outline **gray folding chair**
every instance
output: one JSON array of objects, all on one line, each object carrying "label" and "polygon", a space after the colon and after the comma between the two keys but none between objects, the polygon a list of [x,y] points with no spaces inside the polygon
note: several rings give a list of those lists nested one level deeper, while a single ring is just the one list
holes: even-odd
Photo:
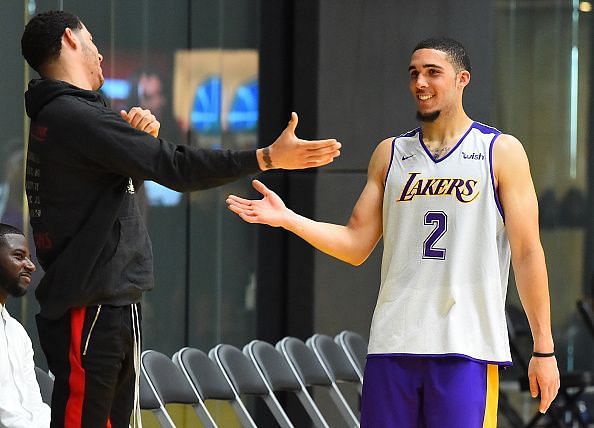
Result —
[{"label": "gray folding chair", "polygon": [[210,358],[216,362],[234,391],[238,397],[245,395],[249,395],[261,397],[267,405],[281,428],[295,428],[280,404],[271,388],[269,388],[259,374],[253,363],[238,349],[230,345],[224,344],[219,344],[209,352]]},{"label": "gray folding chair", "polygon": [[243,352],[250,358],[267,387],[274,392],[285,391],[291,392],[295,394],[307,412],[316,427],[321,428],[329,428],[328,424],[322,415],[300,378],[296,375],[280,352],[269,343],[257,340],[254,340],[243,348]]},{"label": "gray folding chair", "polygon": [[357,372],[342,349],[330,336],[319,334],[315,334],[306,341],[306,345],[311,348],[333,382],[333,388],[339,389],[337,383],[354,384],[360,397],[362,389],[362,382]]},{"label": "gray folding chair", "polygon": [[349,361],[354,368],[359,378],[360,383],[363,383],[364,368],[365,368],[368,345],[366,340],[359,334],[349,330],[345,330],[335,336],[334,340],[342,349],[346,355]]},{"label": "gray folding chair", "polygon": [[286,337],[277,343],[276,347],[287,361],[295,374],[303,383],[307,387],[314,386],[321,387],[327,390],[348,426],[355,427],[359,427],[359,422],[342,394],[314,353],[314,351],[308,347],[299,339],[292,337]]},{"label": "gray folding chair", "polygon": [[148,350],[142,353],[141,358],[140,403],[141,409],[153,411],[162,427],[174,428],[175,425],[165,407],[166,404],[173,403],[188,404],[192,406],[206,427],[210,428],[217,427],[199,396],[190,386],[177,366],[166,356],[156,351]]},{"label": "gray folding chair", "polygon": [[37,382],[39,386],[42,399],[43,402],[50,406],[51,406],[51,402],[53,389],[53,385],[54,381],[50,375],[39,367],[35,366],[35,373]]},{"label": "gray folding chair", "polygon": [[[240,398],[235,392],[216,363],[212,360],[203,352],[197,349],[185,347],[173,355],[173,361],[181,370],[187,382],[199,397],[203,403],[209,400],[223,400],[228,402],[232,406],[243,426],[252,428],[256,428],[256,425]],[[205,424],[207,427],[216,426],[215,422],[212,420],[211,425]],[[204,407],[204,412],[208,414],[208,410]]]}]

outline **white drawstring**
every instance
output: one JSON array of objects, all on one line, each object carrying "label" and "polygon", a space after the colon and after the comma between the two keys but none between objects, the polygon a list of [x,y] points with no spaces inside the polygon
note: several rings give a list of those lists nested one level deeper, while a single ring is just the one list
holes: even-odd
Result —
[{"label": "white drawstring", "polygon": [[141,337],[140,322],[138,314],[137,304],[132,304],[131,309],[132,325],[134,340],[134,345],[133,349],[134,357],[135,382],[134,391],[134,406],[132,416],[132,428],[142,428],[141,412],[140,408],[139,393],[141,352]]},{"label": "white drawstring", "polygon": [[89,330],[82,355],[84,355],[83,356],[87,354],[88,347],[92,332],[96,323],[101,310],[102,305],[98,305],[98,307],[93,321]]}]

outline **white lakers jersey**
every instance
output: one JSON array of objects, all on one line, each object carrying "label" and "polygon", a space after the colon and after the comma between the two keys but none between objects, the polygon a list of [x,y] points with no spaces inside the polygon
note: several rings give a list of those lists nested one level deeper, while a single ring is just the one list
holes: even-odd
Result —
[{"label": "white lakers jersey", "polygon": [[396,138],[392,141],[392,153],[387,175],[383,205],[383,230],[384,248],[382,266],[381,285],[371,327],[369,353],[388,355],[456,355],[504,365],[511,363],[504,307],[509,273],[510,251],[504,224],[504,216],[495,188],[492,158],[493,144],[500,132],[493,128],[474,122],[458,143],[445,157],[435,160],[423,144],[420,128]]}]

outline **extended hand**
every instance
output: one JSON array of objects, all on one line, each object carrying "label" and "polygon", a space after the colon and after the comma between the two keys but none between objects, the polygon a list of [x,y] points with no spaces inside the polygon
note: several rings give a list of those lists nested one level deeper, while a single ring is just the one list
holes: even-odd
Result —
[{"label": "extended hand", "polygon": [[252,223],[266,224],[275,227],[282,226],[289,212],[281,198],[275,193],[269,189],[261,182],[257,180],[253,180],[252,184],[255,189],[263,195],[263,198],[259,200],[251,200],[242,198],[231,194],[226,201],[229,209],[239,215],[245,222]]},{"label": "extended hand", "polygon": [[553,357],[540,358],[542,357],[532,357],[529,364],[528,373],[531,395],[535,398],[540,394],[540,398],[539,411],[544,414],[548,409],[551,403],[557,395],[560,385],[559,371],[558,371],[556,359]]},{"label": "extended hand", "polygon": [[296,113],[292,112],[290,121],[285,129],[272,145],[264,149],[258,149],[258,160],[262,170],[276,168],[289,169],[300,169],[323,166],[333,161],[334,158],[340,155],[340,150],[341,144],[334,139],[318,140],[304,140],[299,138],[294,134],[298,123],[298,117]]},{"label": "extended hand", "polygon": [[121,110],[120,113],[121,117],[129,123],[133,127],[141,131],[143,131],[157,138],[160,127],[160,123],[153,114],[149,110],[138,107],[134,107],[128,112]]}]

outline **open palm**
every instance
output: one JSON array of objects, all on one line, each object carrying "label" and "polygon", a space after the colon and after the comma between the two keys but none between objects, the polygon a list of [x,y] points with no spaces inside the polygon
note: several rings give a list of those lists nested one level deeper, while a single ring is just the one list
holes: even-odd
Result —
[{"label": "open palm", "polygon": [[246,222],[251,223],[266,224],[275,227],[283,226],[287,218],[289,211],[280,197],[261,182],[257,180],[253,180],[252,184],[255,189],[263,195],[263,199],[255,200],[246,199],[231,194],[226,201],[229,209],[238,215]]}]

